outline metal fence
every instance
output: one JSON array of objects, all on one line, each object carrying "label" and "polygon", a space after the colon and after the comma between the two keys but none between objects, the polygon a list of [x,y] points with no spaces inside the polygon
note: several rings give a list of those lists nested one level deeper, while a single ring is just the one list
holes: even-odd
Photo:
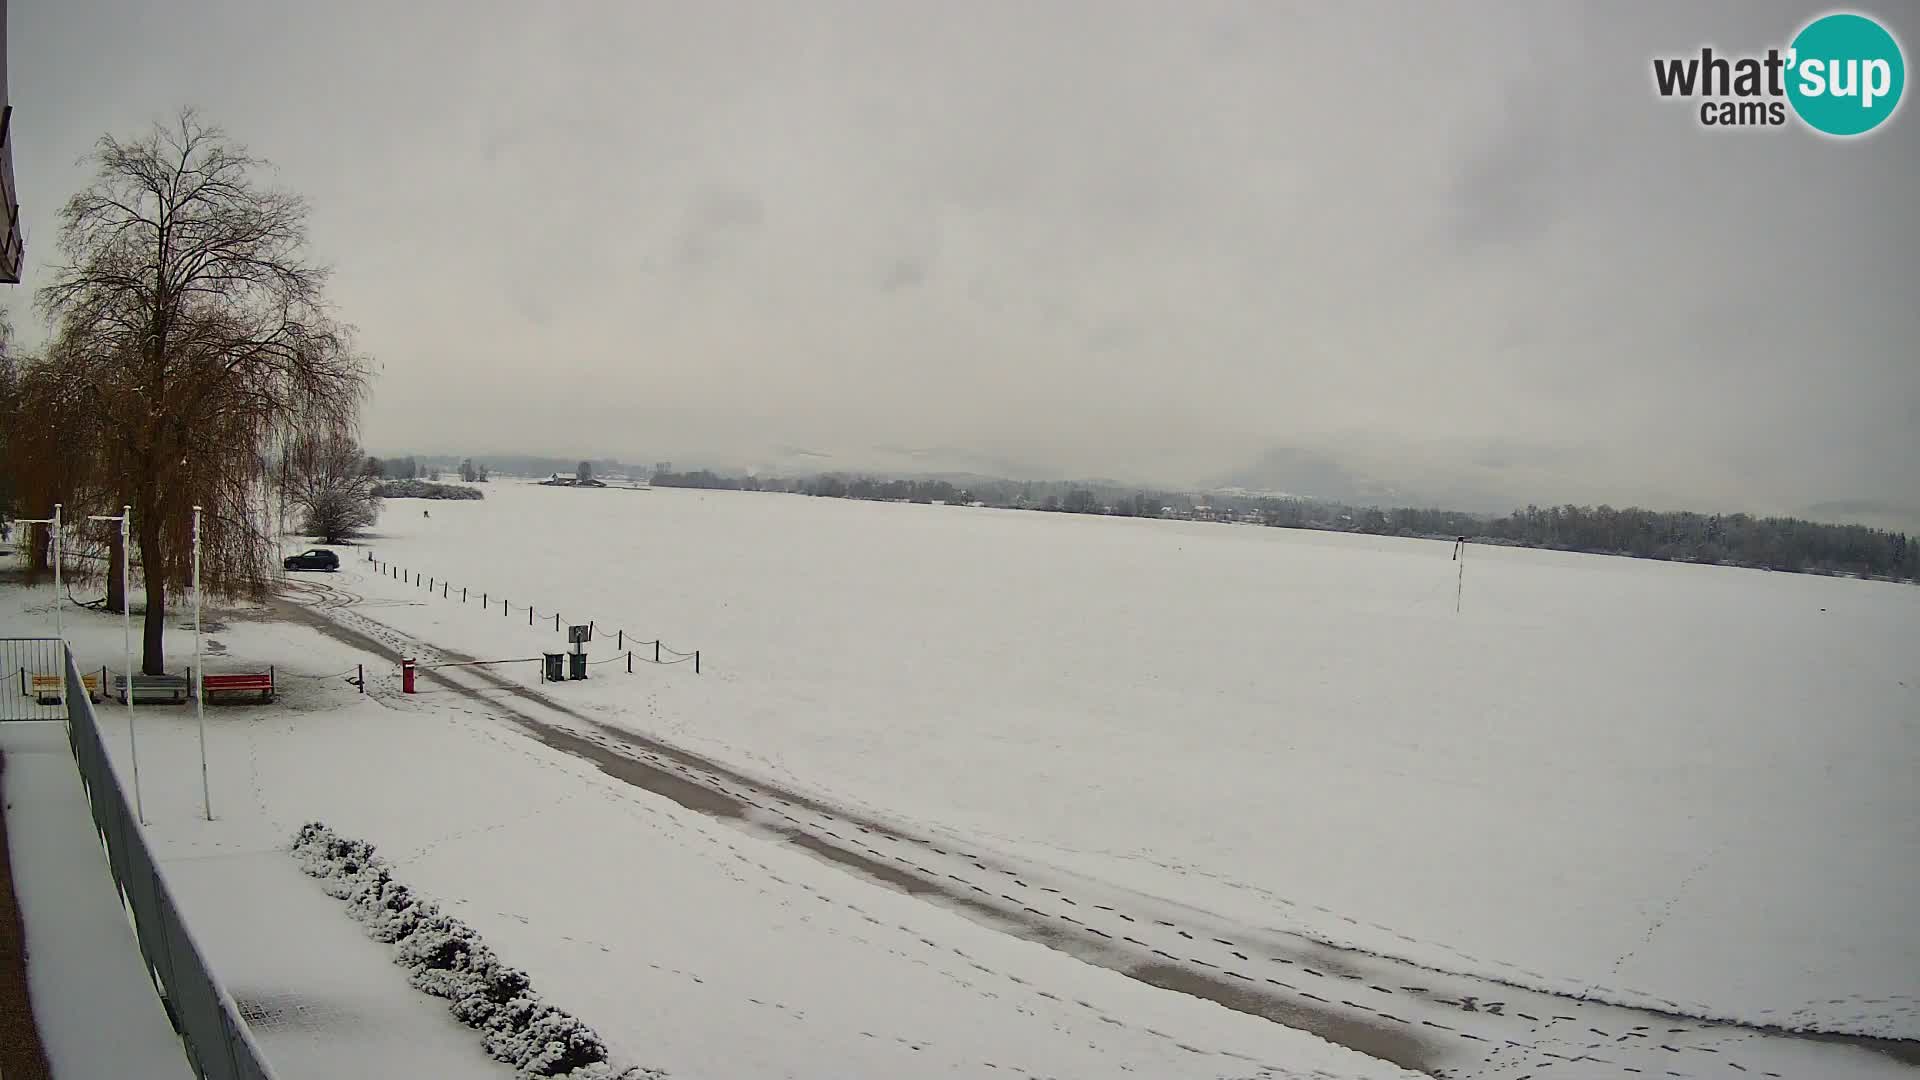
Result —
[{"label": "metal fence", "polygon": [[35,720],[59,720],[67,717],[64,699],[66,684],[61,642],[54,638],[0,638],[0,721]]},{"label": "metal fence", "polygon": [[159,872],[112,769],[85,686],[70,652],[63,649],[69,737],[78,769],[122,899],[131,912],[139,946],[171,1021],[183,1040],[187,1058],[201,1080],[272,1080],[273,1074],[234,1001],[207,964]]}]

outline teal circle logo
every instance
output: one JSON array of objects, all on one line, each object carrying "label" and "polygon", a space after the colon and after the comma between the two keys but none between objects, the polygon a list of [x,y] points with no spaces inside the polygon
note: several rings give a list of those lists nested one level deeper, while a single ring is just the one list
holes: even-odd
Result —
[{"label": "teal circle logo", "polygon": [[1890,32],[1874,20],[1854,13],[1835,13],[1813,20],[1796,35],[1789,48],[1787,95],[1796,113],[1807,125],[1824,134],[1846,138],[1867,133],[1885,122],[1898,107],[1904,87],[1904,59],[1899,45]]}]

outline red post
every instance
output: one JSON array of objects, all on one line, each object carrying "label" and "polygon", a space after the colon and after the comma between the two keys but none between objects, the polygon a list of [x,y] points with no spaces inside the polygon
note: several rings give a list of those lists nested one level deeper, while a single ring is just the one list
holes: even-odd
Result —
[{"label": "red post", "polygon": [[403,693],[412,694],[416,693],[415,686],[415,661],[411,658],[402,659]]}]

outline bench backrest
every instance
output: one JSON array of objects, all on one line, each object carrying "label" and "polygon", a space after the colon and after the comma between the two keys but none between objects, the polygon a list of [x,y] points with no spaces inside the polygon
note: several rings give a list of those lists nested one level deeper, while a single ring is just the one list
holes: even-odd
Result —
[{"label": "bench backrest", "polygon": [[[33,675],[32,680],[33,689],[37,692],[47,690],[56,690],[64,686],[64,678],[57,675]],[[89,673],[82,677],[83,685],[90,690],[98,691],[99,679],[97,673]]]},{"label": "bench backrest", "polygon": [[266,689],[272,686],[272,677],[265,673],[239,673],[237,674],[210,674],[203,676],[203,684],[209,689]]}]

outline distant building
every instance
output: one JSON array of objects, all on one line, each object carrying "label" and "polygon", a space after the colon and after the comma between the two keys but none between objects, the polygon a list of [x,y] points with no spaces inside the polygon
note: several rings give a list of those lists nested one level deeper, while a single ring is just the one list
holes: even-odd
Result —
[{"label": "distant building", "polygon": [[671,461],[664,461],[662,462],[656,462],[653,467],[653,475],[670,474],[673,470]]}]

